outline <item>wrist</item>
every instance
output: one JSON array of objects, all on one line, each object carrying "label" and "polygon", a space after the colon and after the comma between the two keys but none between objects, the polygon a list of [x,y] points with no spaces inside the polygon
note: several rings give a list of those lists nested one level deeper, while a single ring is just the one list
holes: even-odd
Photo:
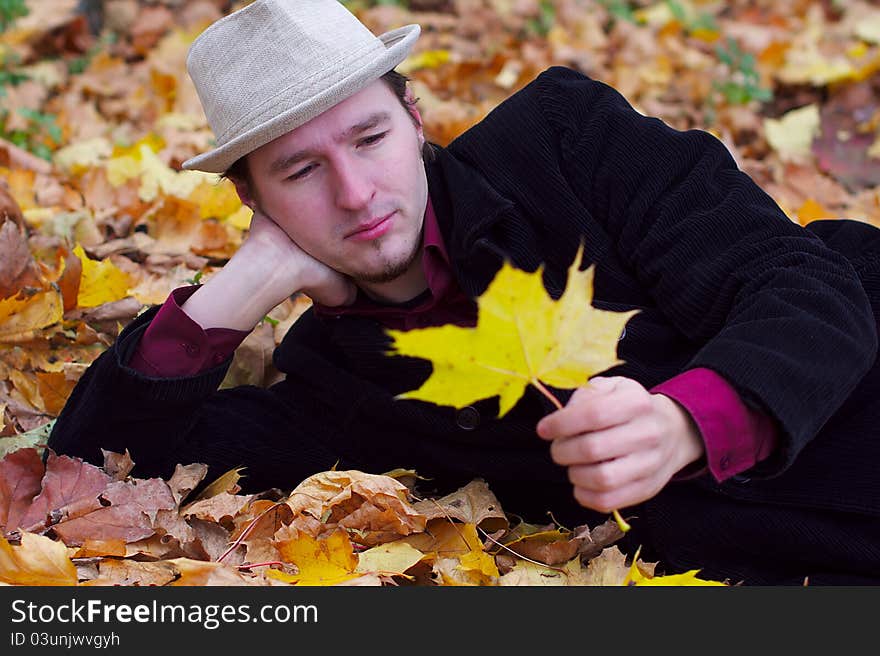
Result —
[{"label": "wrist", "polygon": [[701,432],[696,422],[687,409],[673,398],[661,393],[651,394],[655,405],[666,419],[669,431],[679,439],[674,440],[677,446],[675,452],[675,471],[679,471],[693,464],[704,461],[706,451]]},{"label": "wrist", "polygon": [[288,266],[275,266],[266,260],[233,257],[227,264],[208,279],[180,308],[204,329],[218,327],[250,331],[270,311],[285,299],[299,290],[295,277]]}]

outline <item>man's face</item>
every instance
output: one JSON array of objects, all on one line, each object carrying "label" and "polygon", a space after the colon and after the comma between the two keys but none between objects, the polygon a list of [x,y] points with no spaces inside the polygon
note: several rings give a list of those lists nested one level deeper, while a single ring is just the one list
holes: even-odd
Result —
[{"label": "man's face", "polygon": [[427,199],[427,182],[421,157],[422,131],[388,86],[379,79],[366,88],[299,127],[248,154],[252,200],[308,254],[353,279],[359,286],[393,298],[395,284],[420,265],[421,231]]}]

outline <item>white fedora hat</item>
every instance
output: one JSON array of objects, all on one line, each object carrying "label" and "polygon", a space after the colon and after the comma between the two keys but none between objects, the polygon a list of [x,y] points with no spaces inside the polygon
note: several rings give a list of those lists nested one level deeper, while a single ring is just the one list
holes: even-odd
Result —
[{"label": "white fedora hat", "polygon": [[223,173],[239,158],[308,121],[363,88],[395,67],[406,58],[420,33],[419,25],[406,25],[377,37],[337,0],[256,0],[250,4],[220,19],[205,29],[192,44],[187,57],[187,70],[194,84],[216,141],[214,149],[186,160],[181,167],[217,173]]}]

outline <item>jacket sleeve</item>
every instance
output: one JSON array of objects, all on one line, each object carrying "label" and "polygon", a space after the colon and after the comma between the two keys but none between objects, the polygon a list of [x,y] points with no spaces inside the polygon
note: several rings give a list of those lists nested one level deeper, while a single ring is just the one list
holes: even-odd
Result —
[{"label": "jacket sleeve", "polygon": [[610,236],[619,255],[660,309],[682,334],[701,345],[687,368],[707,367],[727,379],[745,400],[767,412],[781,426],[780,451],[756,469],[767,477],[783,472],[844,401],[874,362],[877,350],[877,327],[867,296],[851,263],[806,229],[791,221],[771,198],[737,165],[724,145],[707,131],[677,131],[658,119],[641,115],[613,88],[568,69],[553,68],[540,78],[540,100],[558,141],[561,171],[579,198]]},{"label": "jacket sleeve", "polygon": [[310,474],[328,469],[342,459],[327,446],[326,435],[340,429],[333,413],[324,413],[284,381],[269,388],[246,386],[218,390],[232,359],[193,376],[170,378],[149,377],[126,365],[140,338],[159,308],[152,308],[131,322],[120,334],[116,341],[92,363],[78,382],[56,422],[47,445],[57,453],[77,457],[100,466],[103,462],[102,449],[123,454],[127,448],[135,464],[133,476],[169,478],[177,464],[204,463],[209,466],[207,481],[232,468],[247,465],[240,484],[245,491],[259,492],[274,487],[291,488]]}]

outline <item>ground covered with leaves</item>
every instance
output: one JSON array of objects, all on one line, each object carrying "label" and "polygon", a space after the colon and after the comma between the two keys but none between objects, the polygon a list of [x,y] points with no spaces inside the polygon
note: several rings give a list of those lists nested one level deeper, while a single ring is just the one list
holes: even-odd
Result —
[{"label": "ground covered with leaves", "polygon": [[[247,3],[224,0],[8,0],[0,4],[0,527],[0,582],[28,585],[55,583],[91,585],[322,584],[610,585],[681,582],[654,574],[655,564],[627,561],[615,546],[617,524],[569,528],[510,523],[502,504],[479,480],[444,500],[419,497],[416,472],[325,472],[260,495],[240,495],[235,471],[206,486],[204,466],[182,462],[171,480],[135,480],[126,454],[109,454],[102,469],[56,454],[40,459],[47,432],[85,369],[142,309],[163,302],[173,288],[208,278],[222,266],[246,237],[250,216],[229,182],[210,174],[179,170],[182,161],[210,147],[212,137],[183,63],[191,40],[210,22]],[[737,161],[796,223],[847,217],[880,225],[880,8],[861,0],[658,0],[415,0],[377,3],[357,0],[345,3],[377,34],[414,21],[424,28],[413,53],[398,69],[412,77],[428,139],[444,145],[549,65],[568,65],[617,88],[643,113],[659,117],[678,129],[708,129],[725,143]],[[271,364],[271,351],[310,301],[295,296],[271,311],[239,348],[223,385],[270,385],[281,376]],[[698,583],[694,573],[683,573],[685,584]]]}]

